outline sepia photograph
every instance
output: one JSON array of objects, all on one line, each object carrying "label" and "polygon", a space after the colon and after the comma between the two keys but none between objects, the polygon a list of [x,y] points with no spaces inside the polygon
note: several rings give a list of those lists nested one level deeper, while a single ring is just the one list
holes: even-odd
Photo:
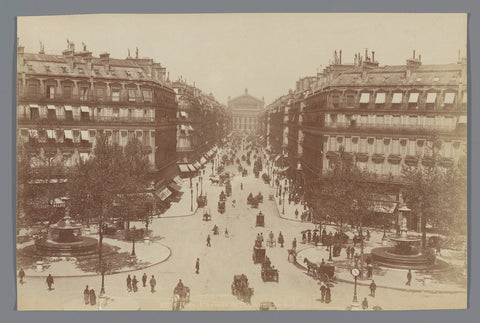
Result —
[{"label": "sepia photograph", "polygon": [[248,311],[301,310],[370,311],[467,309],[468,289],[468,125],[467,13],[199,13],[195,14],[101,14],[33,16],[17,16],[16,53],[16,201],[16,295],[18,311]]}]

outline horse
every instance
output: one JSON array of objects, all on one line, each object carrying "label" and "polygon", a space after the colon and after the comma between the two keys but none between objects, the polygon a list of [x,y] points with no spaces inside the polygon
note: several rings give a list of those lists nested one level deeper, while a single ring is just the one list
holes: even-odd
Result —
[{"label": "horse", "polygon": [[307,275],[310,274],[314,277],[316,277],[318,274],[318,270],[317,272],[318,266],[318,265],[308,260],[308,258],[304,258],[304,263],[308,264],[307,265]]}]

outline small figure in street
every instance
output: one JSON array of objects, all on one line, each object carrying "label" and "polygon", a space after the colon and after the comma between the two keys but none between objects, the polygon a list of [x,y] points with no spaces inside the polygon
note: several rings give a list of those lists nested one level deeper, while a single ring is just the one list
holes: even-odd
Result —
[{"label": "small figure in street", "polygon": [[297,208],[295,211],[295,219],[298,219],[298,215],[299,213]]},{"label": "small figure in street", "polygon": [[89,290],[88,285],[87,285],[83,293],[84,295],[84,299],[85,305],[88,305],[90,301],[89,298],[90,298],[89,295],[90,291]]},{"label": "small figure in street", "polygon": [[130,276],[131,275],[128,275],[126,280],[127,286],[127,291],[130,292],[132,291],[132,280]]},{"label": "small figure in street", "polygon": [[284,240],[284,238],[281,232],[281,230],[278,237],[278,242],[281,246],[281,248],[283,248]]},{"label": "small figure in street", "polygon": [[142,277],[143,288],[144,287],[146,287],[147,277],[146,273],[144,273]]},{"label": "small figure in street", "polygon": [[242,182],[240,186],[241,190],[243,190],[243,184]]},{"label": "small figure in street", "polygon": [[327,304],[331,302],[331,290],[329,286],[327,285],[325,297],[325,301]]},{"label": "small figure in street", "polygon": [[90,305],[95,305],[96,303],[96,295],[94,289],[91,289],[89,293],[90,299]]},{"label": "small figure in street", "polygon": [[321,293],[321,302],[323,303],[325,300],[325,296],[327,288],[323,282],[322,280],[320,289]]},{"label": "small figure in street", "polygon": [[369,287],[370,287],[370,293],[371,291],[370,295],[373,297],[375,297],[376,285],[373,279],[372,281]]},{"label": "small figure in street", "polygon": [[295,237],[292,242],[292,249],[296,250],[297,242]]},{"label": "small figure in street", "polygon": [[362,308],[363,310],[367,310],[368,308],[368,301],[366,297],[365,297],[363,301],[362,302]]},{"label": "small figure in street", "polygon": [[197,258],[195,266],[196,272],[195,270],[196,274],[199,274],[200,265],[199,260],[199,258]]},{"label": "small figure in street", "polygon": [[412,275],[411,271],[409,268],[407,275],[407,280],[406,285],[410,285],[409,286],[411,285]]},{"label": "small figure in street", "polygon": [[54,280],[52,276],[51,275],[50,273],[46,279],[46,282],[48,286],[49,291],[53,290],[52,289],[52,285],[54,284]]},{"label": "small figure in street", "polygon": [[264,242],[263,233],[260,233],[261,242],[263,243]]},{"label": "small figure in street", "polygon": [[370,239],[370,233],[368,229],[367,228],[366,235],[366,240],[369,241]]},{"label": "small figure in street", "polygon": [[155,292],[156,280],[154,277],[154,276],[153,274],[150,280],[151,292],[153,293]]},{"label": "small figure in street", "polygon": [[373,274],[373,266],[370,260],[367,265],[367,278],[372,278]]},{"label": "small figure in street", "polygon": [[19,283],[20,282],[22,285],[24,282],[25,273],[23,269],[23,268],[20,268],[18,275],[18,276],[20,279]]},{"label": "small figure in street", "polygon": [[207,238],[207,247],[211,247],[210,241],[211,241],[210,235],[208,235]]},{"label": "small figure in street", "polygon": [[176,288],[179,290],[183,290],[184,286],[182,281],[180,278]]},{"label": "small figure in street", "polygon": [[346,250],[347,259],[350,259],[350,246],[348,246],[347,245]]},{"label": "small figure in street", "polygon": [[353,259],[355,254],[355,249],[352,245],[350,248],[350,255],[351,259]]},{"label": "small figure in street", "polygon": [[228,238],[229,236],[228,230],[229,229],[225,228],[225,237]]},{"label": "small figure in street", "polygon": [[136,292],[138,291],[138,285],[137,287],[138,279],[137,281],[135,274],[132,280],[132,283],[133,291]]},{"label": "small figure in street", "polygon": [[307,240],[309,244],[311,241],[311,231],[307,231]]},{"label": "small figure in street", "polygon": [[302,243],[306,244],[304,243],[306,243],[306,238],[307,240],[306,235],[306,234],[307,233],[303,232],[302,237]]}]

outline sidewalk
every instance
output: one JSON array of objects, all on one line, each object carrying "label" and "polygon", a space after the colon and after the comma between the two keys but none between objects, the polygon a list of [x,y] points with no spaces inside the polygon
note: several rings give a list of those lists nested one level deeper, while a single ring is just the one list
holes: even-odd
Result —
[{"label": "sidewalk", "polygon": [[[193,198],[193,202],[192,199],[190,185],[190,178],[182,179],[182,187],[180,192],[174,193],[179,195],[179,201],[171,203],[170,208],[162,214],[158,215],[159,218],[165,218],[180,217],[191,216],[195,214],[198,207],[196,199],[196,183],[199,183],[199,176],[192,178]],[[207,174],[203,180],[203,185],[205,185],[208,180]],[[191,207],[193,203],[193,208]]]},{"label": "sidewalk", "polygon": [[[38,273],[33,267],[23,268],[27,277],[44,277],[50,274],[56,278],[65,277],[95,276],[98,275],[95,271],[85,271],[80,268],[81,264],[78,263],[77,258],[73,257],[42,257],[44,264],[44,270]],[[137,241],[135,245],[136,263],[129,263],[119,269],[113,270],[109,274],[126,272],[150,267],[165,261],[171,256],[171,250],[163,244],[152,242],[148,245],[141,241]],[[106,238],[104,238],[103,243],[118,248],[116,251],[118,257],[124,256],[129,257],[132,250],[132,242]],[[97,262],[98,255],[86,258],[81,258],[83,263],[91,261]],[[105,255],[106,258],[111,255]]]}]

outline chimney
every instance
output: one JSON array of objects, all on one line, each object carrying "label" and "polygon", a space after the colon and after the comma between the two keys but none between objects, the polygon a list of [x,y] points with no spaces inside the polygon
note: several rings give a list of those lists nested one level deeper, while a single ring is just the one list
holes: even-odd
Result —
[{"label": "chimney", "polygon": [[369,60],[368,59],[368,50],[366,47],[365,52],[365,61]]},{"label": "chimney", "polygon": [[415,59],[415,50],[413,50],[413,59]]},{"label": "chimney", "polygon": [[375,51],[372,51],[372,62],[375,62]]},{"label": "chimney", "polygon": [[342,64],[342,50],[340,50],[339,53],[339,64]]},{"label": "chimney", "polygon": [[105,65],[105,66],[108,71],[109,67],[109,58],[110,54],[108,53],[103,53],[101,54],[100,55],[100,60],[103,65]]}]

